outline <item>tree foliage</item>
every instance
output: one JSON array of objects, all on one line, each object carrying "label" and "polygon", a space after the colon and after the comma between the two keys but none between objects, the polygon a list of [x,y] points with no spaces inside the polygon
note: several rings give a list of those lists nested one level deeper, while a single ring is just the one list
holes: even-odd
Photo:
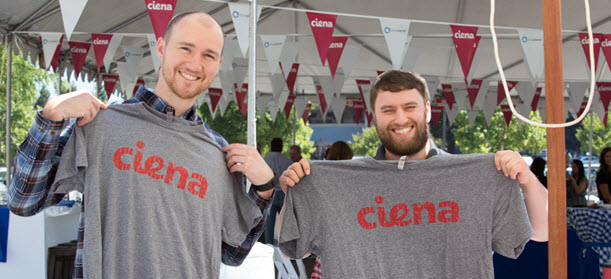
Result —
[{"label": "tree foliage", "polygon": [[[523,153],[534,155],[541,152],[546,146],[546,133],[545,129],[523,123],[519,125],[517,119],[513,115],[509,126],[506,125],[503,114],[499,107],[495,111],[491,121],[490,127],[487,127],[482,113],[480,112],[477,117],[473,126],[469,125],[468,117],[466,111],[462,111],[456,118],[453,124],[452,132],[454,135],[456,143],[459,147],[462,153],[492,153],[501,150],[509,149]],[[539,112],[531,113],[530,119],[540,122]]]},{"label": "tree foliage", "polygon": [[[228,106],[223,116],[220,115],[220,110],[218,110],[213,120],[208,104],[200,106],[199,110],[205,122],[214,130],[223,136],[230,143],[247,143],[247,121],[242,116],[236,103],[232,101]],[[279,113],[274,122],[268,110],[267,109],[263,118],[257,113],[256,122],[257,132],[257,143],[260,143],[262,147],[262,154],[265,155],[270,149],[269,144],[273,138],[278,137],[282,139],[284,143],[283,153],[288,157],[288,152],[289,148],[292,144],[293,122],[291,117],[287,120],[283,112]],[[310,158],[310,154],[314,152],[314,143],[310,140],[313,130],[306,124],[305,124],[297,117],[295,144],[300,146],[302,150],[302,156],[308,159]]]},{"label": "tree foliage", "polygon": [[353,135],[353,141],[350,142],[351,148],[353,149],[354,155],[358,155],[362,156],[366,155],[374,157],[378,148],[381,144],[376,130],[374,126],[367,128],[363,128],[362,132],[355,135]]},{"label": "tree foliage", "polygon": [[592,155],[599,155],[601,151],[604,147],[611,146],[611,126],[609,125],[605,128],[604,124],[600,120],[597,114],[593,114],[592,113],[585,117],[580,125],[577,129],[576,136],[578,140],[581,144],[580,150],[584,152],[588,152],[589,148],[589,143],[590,123],[592,120],[592,115],[593,115],[592,130],[593,134],[592,139]]},{"label": "tree foliage", "polygon": [[[11,97],[11,121],[10,125],[11,135],[11,144],[10,148],[12,157],[14,157],[17,148],[24,140],[34,119],[35,113],[34,105],[40,93],[39,92],[41,85],[49,82],[51,75],[46,71],[39,69],[38,67],[23,59],[21,55],[12,54]],[[0,46],[0,61],[2,62],[0,66],[0,120],[2,124],[0,127],[0,161],[5,165],[6,151],[6,122],[7,98],[6,94],[7,90],[7,53],[4,47]]]}]

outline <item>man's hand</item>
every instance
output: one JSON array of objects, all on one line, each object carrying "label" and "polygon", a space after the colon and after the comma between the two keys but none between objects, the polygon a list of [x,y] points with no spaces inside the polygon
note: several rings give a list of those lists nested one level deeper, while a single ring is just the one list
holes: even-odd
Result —
[{"label": "man's hand", "polygon": [[[231,144],[223,147],[222,151],[226,153],[226,160],[228,169],[231,173],[240,172],[246,176],[250,180],[253,185],[264,185],[274,178],[274,173],[255,148],[244,144]],[[273,189],[263,192],[258,193],[264,198],[270,198],[273,193]]]},{"label": "man's hand", "polygon": [[502,170],[504,174],[512,179],[517,179],[519,184],[524,188],[525,185],[529,185],[533,184],[533,179],[537,180],[536,176],[531,172],[526,162],[518,152],[509,150],[505,150],[503,151],[498,151],[495,155],[495,163],[497,170]]},{"label": "man's hand", "polygon": [[76,124],[80,126],[87,124],[96,116],[100,108],[105,110],[107,107],[104,103],[89,93],[84,91],[76,91],[59,95],[49,100],[45,105],[42,112],[42,116],[47,119],[55,121],[61,121],[65,119],[76,118],[81,118]]},{"label": "man's hand", "polygon": [[282,174],[279,180],[282,190],[286,193],[288,187],[292,187],[299,182],[301,178],[305,176],[310,174],[310,164],[306,158],[302,158],[299,162],[294,163],[285,170]]}]

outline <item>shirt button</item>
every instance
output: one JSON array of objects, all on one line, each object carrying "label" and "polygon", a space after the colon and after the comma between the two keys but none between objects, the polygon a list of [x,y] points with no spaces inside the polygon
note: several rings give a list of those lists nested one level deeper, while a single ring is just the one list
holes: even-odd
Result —
[{"label": "shirt button", "polygon": [[41,128],[38,130],[42,133],[43,133],[46,131],[42,128]]},{"label": "shirt button", "polygon": [[55,131],[51,131],[50,133],[51,135],[55,135]]}]

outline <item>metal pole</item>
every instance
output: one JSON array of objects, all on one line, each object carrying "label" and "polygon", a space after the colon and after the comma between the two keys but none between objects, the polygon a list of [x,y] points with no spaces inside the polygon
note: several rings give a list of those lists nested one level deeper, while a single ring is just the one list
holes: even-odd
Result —
[{"label": "metal pole", "polygon": [[444,109],[443,113],[442,122],[442,140],[443,145],[442,148],[445,148],[447,152],[448,151],[447,148],[448,147],[446,135],[447,123],[446,125],[447,119],[447,113]]},{"label": "metal pole", "polygon": [[250,146],[256,147],[256,102],[255,98],[256,88],[256,45],[257,39],[256,35],[257,31],[257,0],[253,0],[251,3],[249,20],[250,18],[249,57],[249,76],[248,97],[247,120],[248,118],[247,131],[247,144]]},{"label": "metal pole", "polygon": [[58,84],[57,95],[60,95],[62,93],[61,90],[61,74],[59,72],[59,60],[58,63],[58,72],[57,70],[56,74],[58,78]]},{"label": "metal pole", "polygon": [[293,104],[293,116],[292,123],[293,121],[292,133],[292,145],[295,145],[296,143],[296,124],[297,118],[296,113],[295,104]]},{"label": "metal pole", "polygon": [[11,82],[12,72],[12,54],[13,56],[12,44],[13,34],[7,34],[8,45],[7,54],[8,58],[7,63],[7,70],[6,93],[6,100],[7,98],[6,106],[6,155],[6,181],[7,185],[10,185],[11,177],[11,127],[11,96],[12,86]]},{"label": "metal pole", "polygon": [[589,163],[588,164],[588,172],[586,176],[588,180],[588,192],[592,190],[590,186],[594,186],[590,178],[591,171],[592,151],[593,128],[593,113],[594,112],[590,111],[590,120],[589,139],[589,150],[588,155],[589,153],[588,159]]},{"label": "metal pole", "polygon": [[[564,128],[547,128],[548,165],[549,227],[548,264],[549,278],[567,278],[567,238],[566,215],[566,193],[565,154],[565,141]],[[545,60],[546,118],[549,123],[564,123],[564,92],[562,59],[561,0],[542,0],[543,14],[544,42]]]}]

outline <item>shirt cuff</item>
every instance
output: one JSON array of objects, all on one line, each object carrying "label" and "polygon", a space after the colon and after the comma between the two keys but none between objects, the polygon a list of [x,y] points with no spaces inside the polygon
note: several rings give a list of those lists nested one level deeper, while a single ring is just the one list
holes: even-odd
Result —
[{"label": "shirt cuff", "polygon": [[38,142],[47,144],[59,142],[60,135],[62,131],[68,124],[69,120],[54,121],[46,118],[42,115],[42,110],[38,110],[36,115],[35,120],[30,130],[30,134],[35,136],[35,140]]},{"label": "shirt cuff", "polygon": [[260,196],[255,189],[251,187],[250,194],[254,199],[256,203],[256,204],[262,211],[266,210],[271,207],[272,202],[271,202],[273,199],[275,194],[275,190],[274,189],[274,194],[269,198],[271,199],[266,199]]}]

